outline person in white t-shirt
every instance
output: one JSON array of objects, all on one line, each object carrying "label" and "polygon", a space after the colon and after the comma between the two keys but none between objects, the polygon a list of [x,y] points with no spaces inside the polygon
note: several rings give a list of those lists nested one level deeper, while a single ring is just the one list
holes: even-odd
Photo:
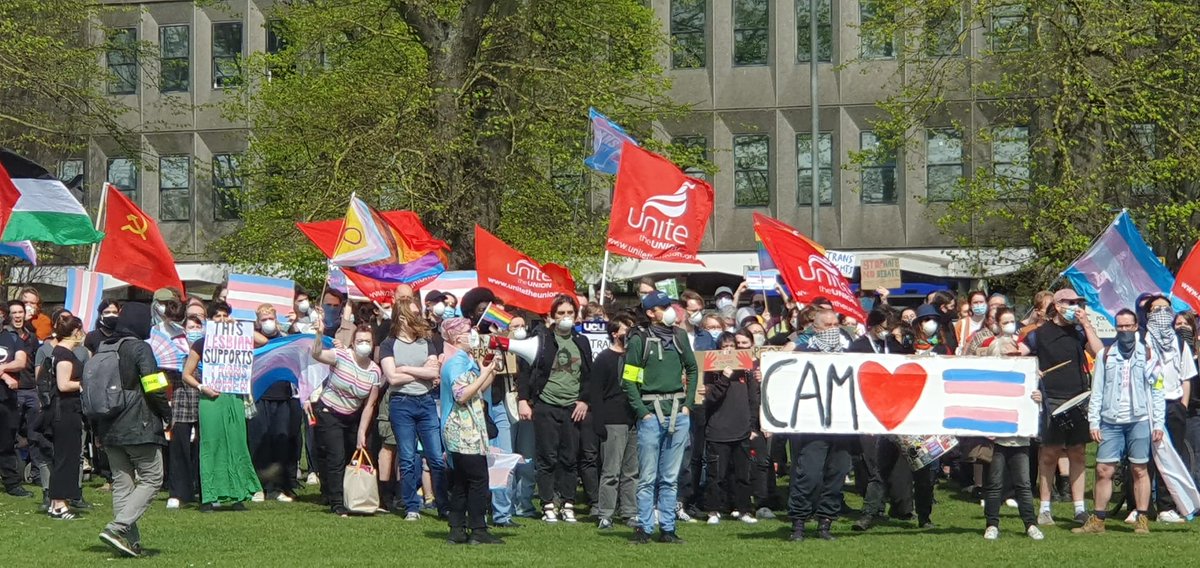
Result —
[{"label": "person in white t-shirt", "polygon": [[[1159,294],[1146,298],[1148,309],[1146,329],[1143,341],[1150,349],[1152,361],[1159,374],[1158,378],[1165,401],[1165,428],[1171,443],[1178,454],[1186,460],[1189,453],[1186,443],[1186,433],[1191,384],[1198,374],[1191,346],[1180,340],[1174,328],[1175,313],[1168,298]],[[1159,521],[1170,523],[1184,523],[1184,519],[1175,509],[1174,502],[1168,490],[1158,490],[1155,504]],[[1151,471],[1156,472],[1156,468],[1152,465]],[[1166,487],[1160,482],[1160,487]]]}]

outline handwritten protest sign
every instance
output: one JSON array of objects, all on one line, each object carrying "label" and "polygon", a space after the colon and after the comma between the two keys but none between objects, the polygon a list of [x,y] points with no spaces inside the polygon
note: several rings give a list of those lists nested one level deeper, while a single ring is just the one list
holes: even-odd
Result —
[{"label": "handwritten protest sign", "polygon": [[238,394],[250,394],[254,348],[253,339],[253,322],[241,321],[220,323],[212,321],[207,321],[204,342],[202,383],[206,386],[221,393]]},{"label": "handwritten protest sign", "polygon": [[749,370],[754,368],[756,363],[763,353],[770,351],[791,351],[795,349],[792,345],[773,346],[768,345],[744,350],[724,350],[696,351],[695,355],[701,372],[716,371],[723,371],[726,367],[736,370]]},{"label": "handwritten protest sign", "polygon": [[762,357],[761,423],[766,431],[781,433],[894,434],[920,436],[938,434],[962,436],[1035,436],[1038,430],[1040,408],[1029,398],[1037,383],[1036,359],[1021,357],[918,357],[878,354],[766,353]]},{"label": "handwritten protest sign", "polygon": [[478,347],[472,349],[471,354],[478,363],[482,365],[488,355],[492,353],[496,353],[496,375],[515,375],[518,371],[518,363],[515,355],[511,352],[493,351],[488,347],[490,342],[491,335],[481,335],[479,340]]},{"label": "handwritten protest sign", "polygon": [[899,259],[892,257],[884,258],[862,259],[860,269],[860,287],[864,290],[874,290],[878,288],[896,288],[902,285]]},{"label": "handwritten protest sign", "polygon": [[844,277],[849,278],[853,277],[854,270],[858,266],[857,257],[854,253],[850,253],[830,250],[826,250],[824,256],[837,267]]},{"label": "handwritten protest sign", "polygon": [[609,337],[607,331],[607,322],[601,321],[586,321],[582,323],[582,334],[588,338],[590,342],[593,359],[602,352],[610,347]]},{"label": "handwritten protest sign", "polygon": [[779,270],[765,270],[761,271],[753,270],[745,271],[745,279],[747,288],[753,291],[774,291],[778,283],[777,279],[779,275]]}]

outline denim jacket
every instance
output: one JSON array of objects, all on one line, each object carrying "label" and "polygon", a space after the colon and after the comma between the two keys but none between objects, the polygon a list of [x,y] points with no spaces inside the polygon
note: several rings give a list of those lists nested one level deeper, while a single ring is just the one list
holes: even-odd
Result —
[{"label": "denim jacket", "polygon": [[[1135,346],[1132,360],[1131,375],[1132,386],[1131,411],[1134,422],[1150,418],[1152,430],[1164,430],[1165,412],[1165,404],[1162,387],[1157,378],[1157,367],[1155,361],[1147,361],[1145,347],[1140,343]],[[1088,411],[1088,418],[1090,429],[1099,429],[1101,420],[1112,423],[1117,420],[1117,409],[1120,397],[1122,367],[1126,360],[1115,345],[1100,353],[1102,361],[1096,362]]]}]

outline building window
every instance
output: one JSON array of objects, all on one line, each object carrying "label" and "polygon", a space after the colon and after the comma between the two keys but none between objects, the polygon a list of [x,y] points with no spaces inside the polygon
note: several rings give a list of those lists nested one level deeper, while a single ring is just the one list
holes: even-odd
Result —
[{"label": "building window", "polygon": [[[811,58],[811,46],[810,33],[811,29],[810,10],[811,6],[809,0],[795,0],[795,9],[797,48],[797,62],[809,62]],[[818,62],[832,62],[832,0],[820,0],[818,6]]]},{"label": "building window", "polygon": [[928,129],[927,134],[926,157],[927,155],[926,182],[927,198],[931,201],[948,201],[953,198],[957,186],[964,174],[962,133],[955,129]]},{"label": "building window", "polygon": [[113,185],[131,200],[137,203],[137,196],[139,176],[136,162],[128,158],[120,157],[107,160],[106,176],[107,182]]},{"label": "building window", "polygon": [[236,86],[241,83],[241,61],[243,42],[242,24],[238,22],[213,23],[212,42],[212,71],[214,88],[223,88]]},{"label": "building window", "polygon": [[890,26],[894,21],[894,14],[879,4],[879,0],[861,0],[860,5],[860,40],[862,57],[869,59],[890,59],[895,57],[895,35],[888,34],[884,38],[873,32],[864,34],[863,27],[873,24],[877,26]]},{"label": "building window", "polygon": [[991,28],[990,32],[992,47],[994,53],[1021,51],[1027,48],[1030,36],[1029,24],[1024,6],[1019,4],[996,6],[992,9]]},{"label": "building window", "polygon": [[187,92],[190,87],[190,28],[186,25],[159,26],[160,55],[160,92]]},{"label": "building window", "polygon": [[[797,156],[797,204],[811,206],[812,200],[812,174],[811,133],[797,134],[796,140]],[[832,133],[819,133],[818,164],[817,169],[820,199],[820,205],[833,205],[832,178]]]},{"label": "building window", "polygon": [[963,30],[963,24],[960,6],[939,6],[926,9],[925,30],[925,53],[930,56],[960,56],[962,47],[960,40]]},{"label": "building window", "polygon": [[734,0],[734,65],[763,65],[768,63],[769,41],[769,21],[768,2],[764,0]]},{"label": "building window", "polygon": [[1147,165],[1156,159],[1156,128],[1154,124],[1146,123],[1138,123],[1131,126],[1133,139],[1135,143],[1134,154],[1138,157],[1138,161],[1141,165],[1140,172],[1135,174],[1131,186],[1132,193],[1136,196],[1152,196],[1155,192],[1155,183],[1147,177],[1149,173]]},{"label": "building window", "polygon": [[69,159],[59,162],[59,179],[65,183],[69,182],[78,176],[85,175],[85,161],[81,159]]},{"label": "building window", "polygon": [[136,93],[138,84],[137,33],[136,27],[111,30],[106,48],[106,62],[110,76],[107,85],[108,94],[118,95]]},{"label": "building window", "polygon": [[241,192],[244,185],[238,168],[240,156],[236,154],[215,154],[213,159],[214,221],[229,221],[241,219]]},{"label": "building window", "polygon": [[897,204],[897,185],[896,166],[897,160],[895,150],[885,150],[879,137],[873,132],[865,131],[860,133],[860,151],[869,152],[867,161],[862,164],[860,201],[865,204]]},{"label": "building window", "polygon": [[189,156],[160,156],[159,161],[159,221],[189,221],[191,209],[190,183],[191,177],[191,160]]},{"label": "building window", "polygon": [[685,149],[689,150],[691,156],[700,156],[695,159],[690,159],[680,163],[685,173],[690,176],[699,179],[706,180],[706,173],[697,165],[702,161],[706,161],[709,159],[707,141],[704,136],[678,136],[673,138],[672,143]]},{"label": "building window", "polygon": [[670,30],[672,45],[672,67],[678,69],[704,68],[706,60],[706,0],[671,0]]},{"label": "building window", "polygon": [[769,135],[742,135],[734,137],[734,197],[735,207],[758,207],[770,205],[770,184]]},{"label": "building window", "polygon": [[1030,189],[1031,177],[1029,158],[1029,128],[1021,126],[1011,127],[995,128],[992,132],[992,154],[993,172],[996,179],[996,192],[1000,199],[1018,198],[1022,195],[1021,191]]}]

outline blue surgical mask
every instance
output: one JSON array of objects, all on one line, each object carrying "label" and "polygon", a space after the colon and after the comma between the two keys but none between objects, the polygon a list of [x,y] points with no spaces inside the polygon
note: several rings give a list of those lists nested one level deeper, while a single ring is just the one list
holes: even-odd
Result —
[{"label": "blue surgical mask", "polygon": [[1063,319],[1069,323],[1074,323],[1077,318],[1077,306],[1073,305],[1069,305],[1062,310],[1062,315]]},{"label": "blue surgical mask", "polygon": [[978,316],[982,316],[986,314],[987,310],[987,304],[979,304],[977,305],[972,305],[971,308],[973,315]]},{"label": "blue surgical mask", "polygon": [[706,330],[707,332],[715,342],[718,338],[723,332],[720,330]]},{"label": "blue surgical mask", "polygon": [[197,341],[204,337],[204,331],[188,331],[186,334],[188,343],[193,344]]}]

